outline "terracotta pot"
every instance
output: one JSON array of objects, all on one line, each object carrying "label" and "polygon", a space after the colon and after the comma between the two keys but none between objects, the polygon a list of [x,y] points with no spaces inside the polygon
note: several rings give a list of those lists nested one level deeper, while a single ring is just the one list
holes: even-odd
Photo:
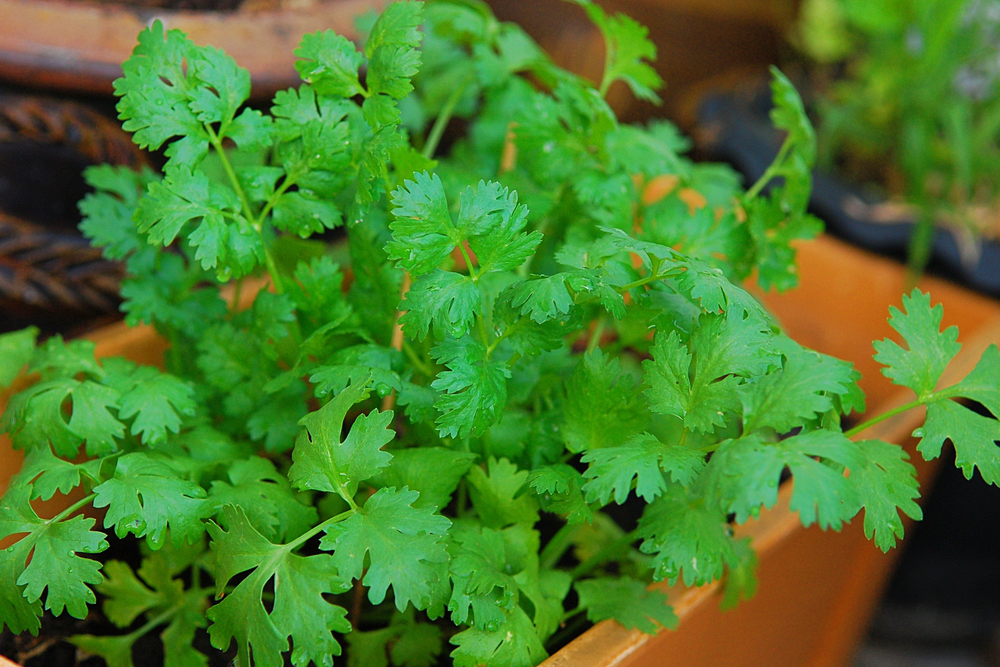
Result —
[{"label": "terracotta pot", "polygon": [[[760,585],[756,597],[727,612],[719,611],[719,584],[690,589],[677,586],[667,591],[681,621],[679,630],[652,636],[628,630],[611,621],[599,623],[546,661],[543,667],[597,667],[676,664],[691,667],[779,665],[783,667],[841,665],[846,661],[861,635],[899,549],[884,555],[864,537],[860,519],[838,533],[803,528],[788,505],[792,484],[784,484],[777,505],[737,531],[752,538],[760,559]],[[903,267],[825,237],[800,246],[801,287],[787,294],[761,296],[793,338],[810,347],[852,361],[863,374],[861,384],[868,397],[869,416],[909,401],[908,391],[891,385],[871,358],[871,342],[893,334],[887,323],[887,306],[899,303],[905,282]],[[989,343],[1000,342],[1000,304],[939,280],[928,278],[920,286],[945,305],[944,325],[958,324],[964,348],[945,373],[942,383],[952,383],[969,372]],[[121,354],[145,363],[160,363],[165,346],[147,326],[133,329],[118,324],[93,334],[99,356]],[[911,452],[915,443],[909,435],[923,416],[910,412],[882,422],[862,435],[906,444]],[[11,451],[8,439],[1,438],[0,449],[0,494],[20,464],[20,454]],[[914,457],[925,494],[935,466]]]},{"label": "terracotta pot", "polygon": [[268,98],[278,89],[299,84],[293,51],[304,33],[331,29],[350,38],[358,36],[353,20],[365,12],[383,7],[388,0],[296,0],[280,3],[277,9],[241,9],[229,12],[179,11],[108,4],[92,4],[82,0],[0,0],[0,78],[31,87],[47,87],[79,92],[110,94],[112,81],[121,75],[121,63],[128,58],[136,42],[136,35],[155,19],[161,19],[167,28],[180,28],[197,44],[210,44],[225,51],[251,72],[254,98]]}]

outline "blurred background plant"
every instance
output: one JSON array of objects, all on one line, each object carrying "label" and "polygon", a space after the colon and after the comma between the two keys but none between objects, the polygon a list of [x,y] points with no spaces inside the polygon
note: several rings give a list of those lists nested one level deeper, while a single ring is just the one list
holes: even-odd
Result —
[{"label": "blurred background plant", "polygon": [[877,182],[891,195],[912,205],[918,223],[910,239],[909,266],[917,274],[928,262],[935,224],[946,225],[958,234],[966,261],[976,262],[981,238],[1000,238],[1000,217],[997,206],[1000,181],[1000,55],[1000,2],[985,0],[805,0],[793,42],[834,79],[817,103],[820,166],[833,167],[856,182]]}]

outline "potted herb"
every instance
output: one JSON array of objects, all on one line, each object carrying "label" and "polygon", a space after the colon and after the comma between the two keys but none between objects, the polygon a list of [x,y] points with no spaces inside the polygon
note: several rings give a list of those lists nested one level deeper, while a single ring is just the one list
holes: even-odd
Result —
[{"label": "potted herb", "polygon": [[[990,346],[968,377],[936,387],[959,344],[926,294],[915,290],[891,319],[905,343],[879,342],[877,358],[892,381],[916,392],[916,400],[845,430],[841,419],[865,405],[852,365],[801,347],[736,280],[755,271],[762,286],[792,287],[798,278],[791,241],[818,231],[806,213],[814,139],[794,88],[775,72],[776,123],[788,131],[787,146],[766,177],[785,180],[765,194],[763,181],[742,192],[730,170],[692,164],[678,153],[685,144],[669,124],[621,127],[601,96],[616,79],[649,98],[657,85],[644,30],[630,19],[585,6],[608,40],[608,66],[599,88],[554,67],[515,26],[500,24],[481,6],[462,2],[392,3],[372,26],[362,51],[331,31],[306,36],[296,54],[305,85],[278,93],[268,114],[243,107],[251,82],[230,57],[153,23],[116,81],[121,117],[139,145],[167,151],[163,176],[105,167],[88,172],[98,192],[84,200],[84,231],[113,258],[125,258],[130,276],[122,287],[128,323],[150,322],[166,343],[163,370],[117,357],[95,360],[93,343],[52,338],[39,343],[31,329],[0,337],[0,381],[35,382],[12,397],[0,425],[26,459],[0,501],[0,619],[15,632],[37,632],[42,611],[81,617],[101,593],[104,612],[125,634],[72,637],[77,647],[125,666],[139,637],[159,632],[168,664],[201,663],[190,641],[204,627],[218,650],[234,649],[239,665],[330,664],[345,648],[352,664],[429,665],[448,656],[455,665],[532,665],[543,661],[577,619],[612,620],[648,634],[677,624],[666,595],[648,582],[725,585],[730,602],[753,592],[756,559],[748,536],[734,530],[782,502],[798,524],[836,530],[852,519],[885,551],[903,534],[902,516],[918,517],[916,472],[901,446],[849,438],[913,407],[928,406],[919,451],[934,459],[947,438],[955,442],[963,469],[997,481],[996,424],[952,399],[972,398],[996,414],[1000,351]],[[143,541],[141,567],[95,561],[111,532]],[[323,245],[307,238],[347,223],[343,270]],[[78,489],[81,497],[50,518],[39,518],[30,501]],[[632,498],[639,515],[623,528],[609,516]],[[450,119],[462,120],[466,132],[444,144]],[[787,466],[795,485],[778,487]],[[257,271],[269,286],[253,294]]]},{"label": "potted herb", "polygon": [[[999,32],[992,4],[953,0],[925,2],[854,2],[850,0],[812,0],[803,5],[796,41],[809,60],[805,70],[817,121],[819,167],[812,207],[834,231],[863,246],[905,257],[915,276],[930,262],[965,284],[995,295],[1000,293],[1000,228],[997,224],[997,111],[1000,99],[994,55]],[[705,103],[701,117],[714,129],[704,134],[714,156],[734,159],[750,174],[762,169],[781,139],[771,137],[760,109],[762,85]]]}]

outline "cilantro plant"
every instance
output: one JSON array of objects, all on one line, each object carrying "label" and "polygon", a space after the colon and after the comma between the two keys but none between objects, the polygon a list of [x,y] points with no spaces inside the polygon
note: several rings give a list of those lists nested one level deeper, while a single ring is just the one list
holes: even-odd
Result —
[{"label": "cilantro plant", "polygon": [[935,224],[944,224],[956,231],[967,255],[976,260],[976,245],[981,238],[997,238],[997,199],[1000,192],[1000,156],[997,139],[1000,134],[1000,71],[995,55],[1000,39],[1000,24],[994,3],[965,0],[908,0],[899,2],[854,0],[809,0],[800,28],[802,46],[817,62],[846,62],[846,76],[832,84],[819,105],[821,161],[828,165],[838,162],[850,176],[879,182],[892,195],[915,206],[917,223],[910,245],[910,267],[919,272],[929,259]]},{"label": "cilantro plant", "polygon": [[[0,616],[13,632],[38,632],[43,611],[82,618],[96,601],[122,634],[72,637],[75,645],[116,665],[131,665],[135,640],[158,632],[170,667],[207,664],[191,640],[201,630],[240,666],[329,665],[346,650],[347,665],[420,667],[448,659],[460,666],[530,667],[584,623],[610,619],[649,633],[677,621],[651,580],[698,585],[725,578],[729,603],[753,592],[755,554],[731,529],[774,504],[784,469],[796,479],[791,503],[805,524],[837,529],[863,512],[866,533],[886,550],[902,535],[901,514],[919,518],[914,470],[897,444],[851,440],[872,422],[843,431],[841,419],[865,406],[852,366],[795,344],[736,281],[754,271],[765,286],[791,287],[796,275],[790,240],[817,232],[805,210],[816,144],[797,94],[776,71],[774,122],[789,134],[775,165],[745,193],[730,170],[684,159],[685,140],[668,124],[620,126],[601,94],[619,78],[648,98],[659,83],[645,59],[654,54],[643,27],[585,4],[609,42],[607,71],[598,87],[555,67],[518,27],[499,23],[476,2],[393,3],[373,22],[362,49],[330,31],[305,36],[297,53],[303,86],[278,93],[268,114],[245,107],[250,81],[229,57],[156,23],[144,32],[116,87],[121,117],[140,145],[165,152],[163,174],[102,167],[87,172],[97,191],[82,202],[84,231],[131,274],[121,289],[128,323],[150,322],[169,344],[163,369],[95,357],[91,342],[36,339],[33,329],[0,337],[0,384],[24,377],[0,424],[27,458],[0,503]],[[954,399],[971,399],[1000,415],[1000,352],[992,346],[971,376],[949,389],[935,386],[959,343],[927,296],[915,291],[891,320],[906,342],[877,344],[886,375],[917,393],[911,407],[928,406],[919,450],[933,458],[950,438],[963,469],[1000,482],[996,444],[1000,428]],[[96,560],[110,532],[142,543],[141,565]],[[81,498],[55,517],[39,517],[30,501],[75,490]],[[607,510],[636,498],[638,519],[623,528]],[[345,226],[348,240],[331,248],[312,236]]]}]

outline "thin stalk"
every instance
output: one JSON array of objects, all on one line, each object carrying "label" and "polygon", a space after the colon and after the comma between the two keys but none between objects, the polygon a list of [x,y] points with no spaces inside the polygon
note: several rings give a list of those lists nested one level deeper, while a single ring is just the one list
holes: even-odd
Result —
[{"label": "thin stalk", "polygon": [[550,540],[540,554],[540,561],[539,568],[544,569],[553,569],[572,544],[573,539],[578,531],[579,524],[565,524]]},{"label": "thin stalk", "polygon": [[940,398],[948,395],[943,392],[939,392],[930,396],[924,398],[920,398],[904,405],[892,409],[858,425],[843,434],[849,438],[854,437],[869,428],[881,422],[911,409],[925,404],[934,398]]},{"label": "thin stalk", "polygon": [[252,208],[249,200],[242,188],[233,168],[222,145],[222,141],[210,125],[206,124],[204,126],[209,136],[210,142],[215,149],[219,157],[225,171],[234,189],[237,193],[246,211],[246,216],[248,220],[252,220]]},{"label": "thin stalk", "polygon": [[589,573],[593,570],[611,559],[626,547],[627,547],[638,538],[638,528],[628,533],[627,533],[617,540],[607,545],[585,561],[581,563],[571,571],[570,576],[575,580]]},{"label": "thin stalk", "polygon": [[791,140],[787,138],[782,145],[777,156],[768,167],[764,173],[743,196],[744,201],[750,200],[757,196],[760,192],[776,175],[776,165],[780,165],[783,161],[791,146]]},{"label": "thin stalk", "polygon": [[591,333],[586,349],[586,353],[591,353],[598,347],[607,325],[607,318],[602,315]]},{"label": "thin stalk", "polygon": [[422,150],[422,156],[428,159],[432,158],[457,105],[465,91],[468,84],[468,78],[459,85],[454,89],[442,108],[433,125]]},{"label": "thin stalk", "polygon": [[420,357],[411,345],[410,345],[404,340],[402,344],[402,350],[406,355],[415,368],[428,378],[434,377],[436,374],[433,368]]},{"label": "thin stalk", "polygon": [[328,527],[341,521],[356,513],[357,507],[356,505],[351,509],[347,510],[324,521],[285,545],[285,549],[289,551],[293,550],[313,537],[323,531]]},{"label": "thin stalk", "polygon": [[57,523],[72,515],[75,512],[90,503],[96,497],[96,493],[91,493],[61,512],[51,519],[47,520],[47,523]]}]

